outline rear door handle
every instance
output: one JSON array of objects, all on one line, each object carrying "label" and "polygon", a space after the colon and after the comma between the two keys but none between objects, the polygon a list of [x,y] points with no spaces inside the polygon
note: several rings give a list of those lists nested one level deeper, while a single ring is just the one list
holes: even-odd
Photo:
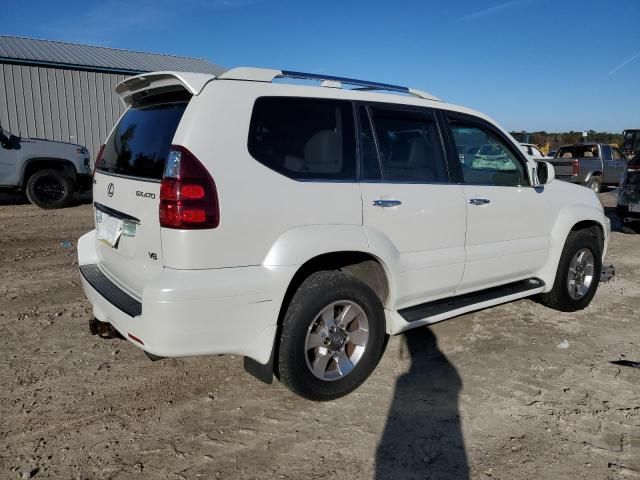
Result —
[{"label": "rear door handle", "polygon": [[485,205],[490,203],[490,201],[489,199],[479,198],[471,198],[473,199],[469,199],[468,202],[469,204],[478,206]]},{"label": "rear door handle", "polygon": [[378,199],[373,201],[373,206],[385,208],[394,207],[401,205],[402,201],[396,200]]}]

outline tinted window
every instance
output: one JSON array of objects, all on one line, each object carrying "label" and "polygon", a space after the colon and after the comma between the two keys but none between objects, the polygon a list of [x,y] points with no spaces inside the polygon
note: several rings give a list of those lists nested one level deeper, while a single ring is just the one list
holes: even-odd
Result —
[{"label": "tinted window", "polygon": [[374,137],[368,113],[366,107],[360,105],[359,110],[359,133],[362,162],[362,178],[366,180],[381,180],[381,173],[378,155]]},{"label": "tinted window", "polygon": [[612,156],[610,147],[608,146],[602,146],[602,154],[605,161],[610,161],[612,160]]},{"label": "tinted window", "polygon": [[249,133],[248,148],[251,155],[262,164],[291,178],[302,179],[355,180],[355,136],[352,107],[351,102],[318,99],[275,97],[264,97],[257,100],[254,107]]},{"label": "tinted window", "polygon": [[464,182],[468,184],[474,184],[504,186],[513,186],[528,185],[525,168],[515,155],[500,138],[492,132],[482,127],[461,126],[455,124],[450,127],[458,152],[465,152],[460,158]]},{"label": "tinted window", "polygon": [[448,176],[442,147],[436,122],[424,114],[380,108],[373,108],[372,113],[375,132],[379,150],[383,181],[429,182],[448,182]]},{"label": "tinted window", "polygon": [[179,123],[187,105],[187,102],[178,102],[131,108],[126,112],[105,144],[102,160],[97,168],[102,171],[136,177],[155,179],[161,179],[169,149]]}]

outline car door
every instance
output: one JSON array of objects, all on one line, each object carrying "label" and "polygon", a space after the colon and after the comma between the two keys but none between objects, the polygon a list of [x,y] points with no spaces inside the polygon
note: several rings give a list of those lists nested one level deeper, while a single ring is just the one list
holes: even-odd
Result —
[{"label": "car door", "polygon": [[367,106],[361,103],[358,107],[359,141],[362,162],[361,177],[361,188],[363,203],[363,223],[368,236],[372,252],[385,258],[393,270],[396,296],[391,302],[393,308],[402,308],[453,295],[462,277],[465,257],[464,246],[466,221],[463,186],[450,183],[449,171],[440,129],[434,111],[429,109],[414,109],[376,104]]},{"label": "car door", "polygon": [[622,153],[620,150],[614,147],[611,147],[612,152],[613,160],[615,164],[616,175],[612,182],[617,184],[620,180],[627,168],[628,161],[626,157]]},{"label": "car door", "polygon": [[16,175],[18,151],[10,140],[10,134],[1,129],[0,130],[0,185],[4,185],[7,186],[16,184],[17,180]]},{"label": "car door", "polygon": [[459,294],[533,277],[546,261],[549,250],[549,236],[553,220],[548,213],[544,187],[534,188],[530,185],[526,160],[517,147],[498,129],[486,121],[471,116],[459,114],[447,114],[449,136],[454,149],[469,152],[458,166],[459,177],[463,185],[467,209],[466,258],[464,275],[456,293]]},{"label": "car door", "polygon": [[602,144],[601,149],[601,156],[603,163],[603,183],[615,183],[618,176],[616,162],[613,157],[613,153],[611,147]]}]

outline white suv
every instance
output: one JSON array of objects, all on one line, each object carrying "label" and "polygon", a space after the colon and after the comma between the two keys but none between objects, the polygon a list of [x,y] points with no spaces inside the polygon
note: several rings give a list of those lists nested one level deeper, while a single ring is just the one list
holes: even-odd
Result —
[{"label": "white suv", "polygon": [[[233,353],[244,356],[246,370],[268,383],[274,374],[291,390],[310,399],[329,400],[353,391],[372,373],[383,351],[386,336],[504,302],[538,294],[544,304],[567,312],[586,307],[595,294],[611,228],[593,191],[553,179],[553,166],[528,160],[513,137],[485,116],[406,87],[278,70],[235,68],[220,76],[160,71],[123,80],[116,90],[129,107],[111,133],[99,155],[94,178],[95,229],[79,239],[78,254],[84,289],[98,321],[107,322],[153,357]],[[321,81],[321,86],[285,83],[285,77]]]}]

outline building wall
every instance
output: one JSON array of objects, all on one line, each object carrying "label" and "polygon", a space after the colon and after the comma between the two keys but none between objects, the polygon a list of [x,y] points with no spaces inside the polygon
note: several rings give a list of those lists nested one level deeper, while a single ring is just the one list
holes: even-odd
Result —
[{"label": "building wall", "polygon": [[35,66],[16,65],[0,63],[0,124],[4,129],[22,137],[34,137],[80,144],[88,148],[94,160],[102,142],[124,110],[124,106],[114,91],[117,84],[124,79],[126,75]]}]

